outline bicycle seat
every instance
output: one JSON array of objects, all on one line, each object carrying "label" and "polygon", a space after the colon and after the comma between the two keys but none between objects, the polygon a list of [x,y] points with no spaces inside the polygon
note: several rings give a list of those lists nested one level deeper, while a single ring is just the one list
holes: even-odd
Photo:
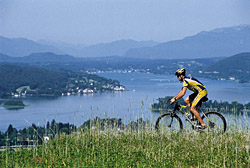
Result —
[{"label": "bicycle seat", "polygon": [[204,97],[200,100],[203,102],[209,101],[208,100],[207,96]]}]

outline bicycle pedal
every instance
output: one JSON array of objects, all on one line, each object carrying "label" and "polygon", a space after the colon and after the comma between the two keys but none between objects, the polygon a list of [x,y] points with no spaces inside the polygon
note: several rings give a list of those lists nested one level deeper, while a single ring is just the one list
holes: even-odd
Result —
[{"label": "bicycle pedal", "polygon": [[202,126],[198,125],[197,127],[196,125],[196,130],[200,132],[205,130],[205,129],[209,127],[205,126]]}]

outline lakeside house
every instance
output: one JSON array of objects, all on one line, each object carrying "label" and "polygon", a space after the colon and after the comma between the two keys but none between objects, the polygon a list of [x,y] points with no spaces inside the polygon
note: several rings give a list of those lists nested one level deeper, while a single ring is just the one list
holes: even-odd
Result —
[{"label": "lakeside house", "polygon": [[93,93],[94,93],[94,90],[87,88],[82,91],[84,94]]},{"label": "lakeside house", "polygon": [[114,89],[114,91],[125,91],[125,87],[121,86],[116,86]]}]

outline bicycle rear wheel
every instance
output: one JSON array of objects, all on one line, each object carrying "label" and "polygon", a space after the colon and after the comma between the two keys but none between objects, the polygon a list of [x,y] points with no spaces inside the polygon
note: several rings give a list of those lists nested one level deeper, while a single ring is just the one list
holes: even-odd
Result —
[{"label": "bicycle rear wheel", "polygon": [[165,114],[164,114],[159,117],[158,118],[155,125],[155,129],[159,132],[163,133],[168,132],[181,132],[183,129],[183,124],[181,120],[176,114],[172,113],[167,113]]},{"label": "bicycle rear wheel", "polygon": [[226,121],[223,115],[217,112],[206,112],[205,115],[204,115],[201,117],[202,119],[208,127],[208,129],[207,127],[208,132],[212,132],[213,133],[218,134],[220,135],[225,133],[227,126]]}]

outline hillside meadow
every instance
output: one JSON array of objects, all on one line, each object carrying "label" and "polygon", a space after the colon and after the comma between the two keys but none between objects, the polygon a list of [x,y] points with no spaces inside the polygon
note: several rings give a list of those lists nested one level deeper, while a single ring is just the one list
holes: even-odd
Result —
[{"label": "hillside meadow", "polygon": [[76,133],[68,135],[62,134],[51,140],[39,147],[33,148],[29,148],[5,149],[0,152],[0,163],[1,167],[250,167],[250,133],[249,129],[239,130],[229,127],[228,131],[223,135],[216,135],[186,130],[181,133],[173,133],[167,132],[163,134],[158,133],[151,127],[147,127],[143,129],[132,130],[132,129],[119,130],[114,128],[110,129],[101,130],[96,128],[90,129],[84,131],[80,130]]}]

